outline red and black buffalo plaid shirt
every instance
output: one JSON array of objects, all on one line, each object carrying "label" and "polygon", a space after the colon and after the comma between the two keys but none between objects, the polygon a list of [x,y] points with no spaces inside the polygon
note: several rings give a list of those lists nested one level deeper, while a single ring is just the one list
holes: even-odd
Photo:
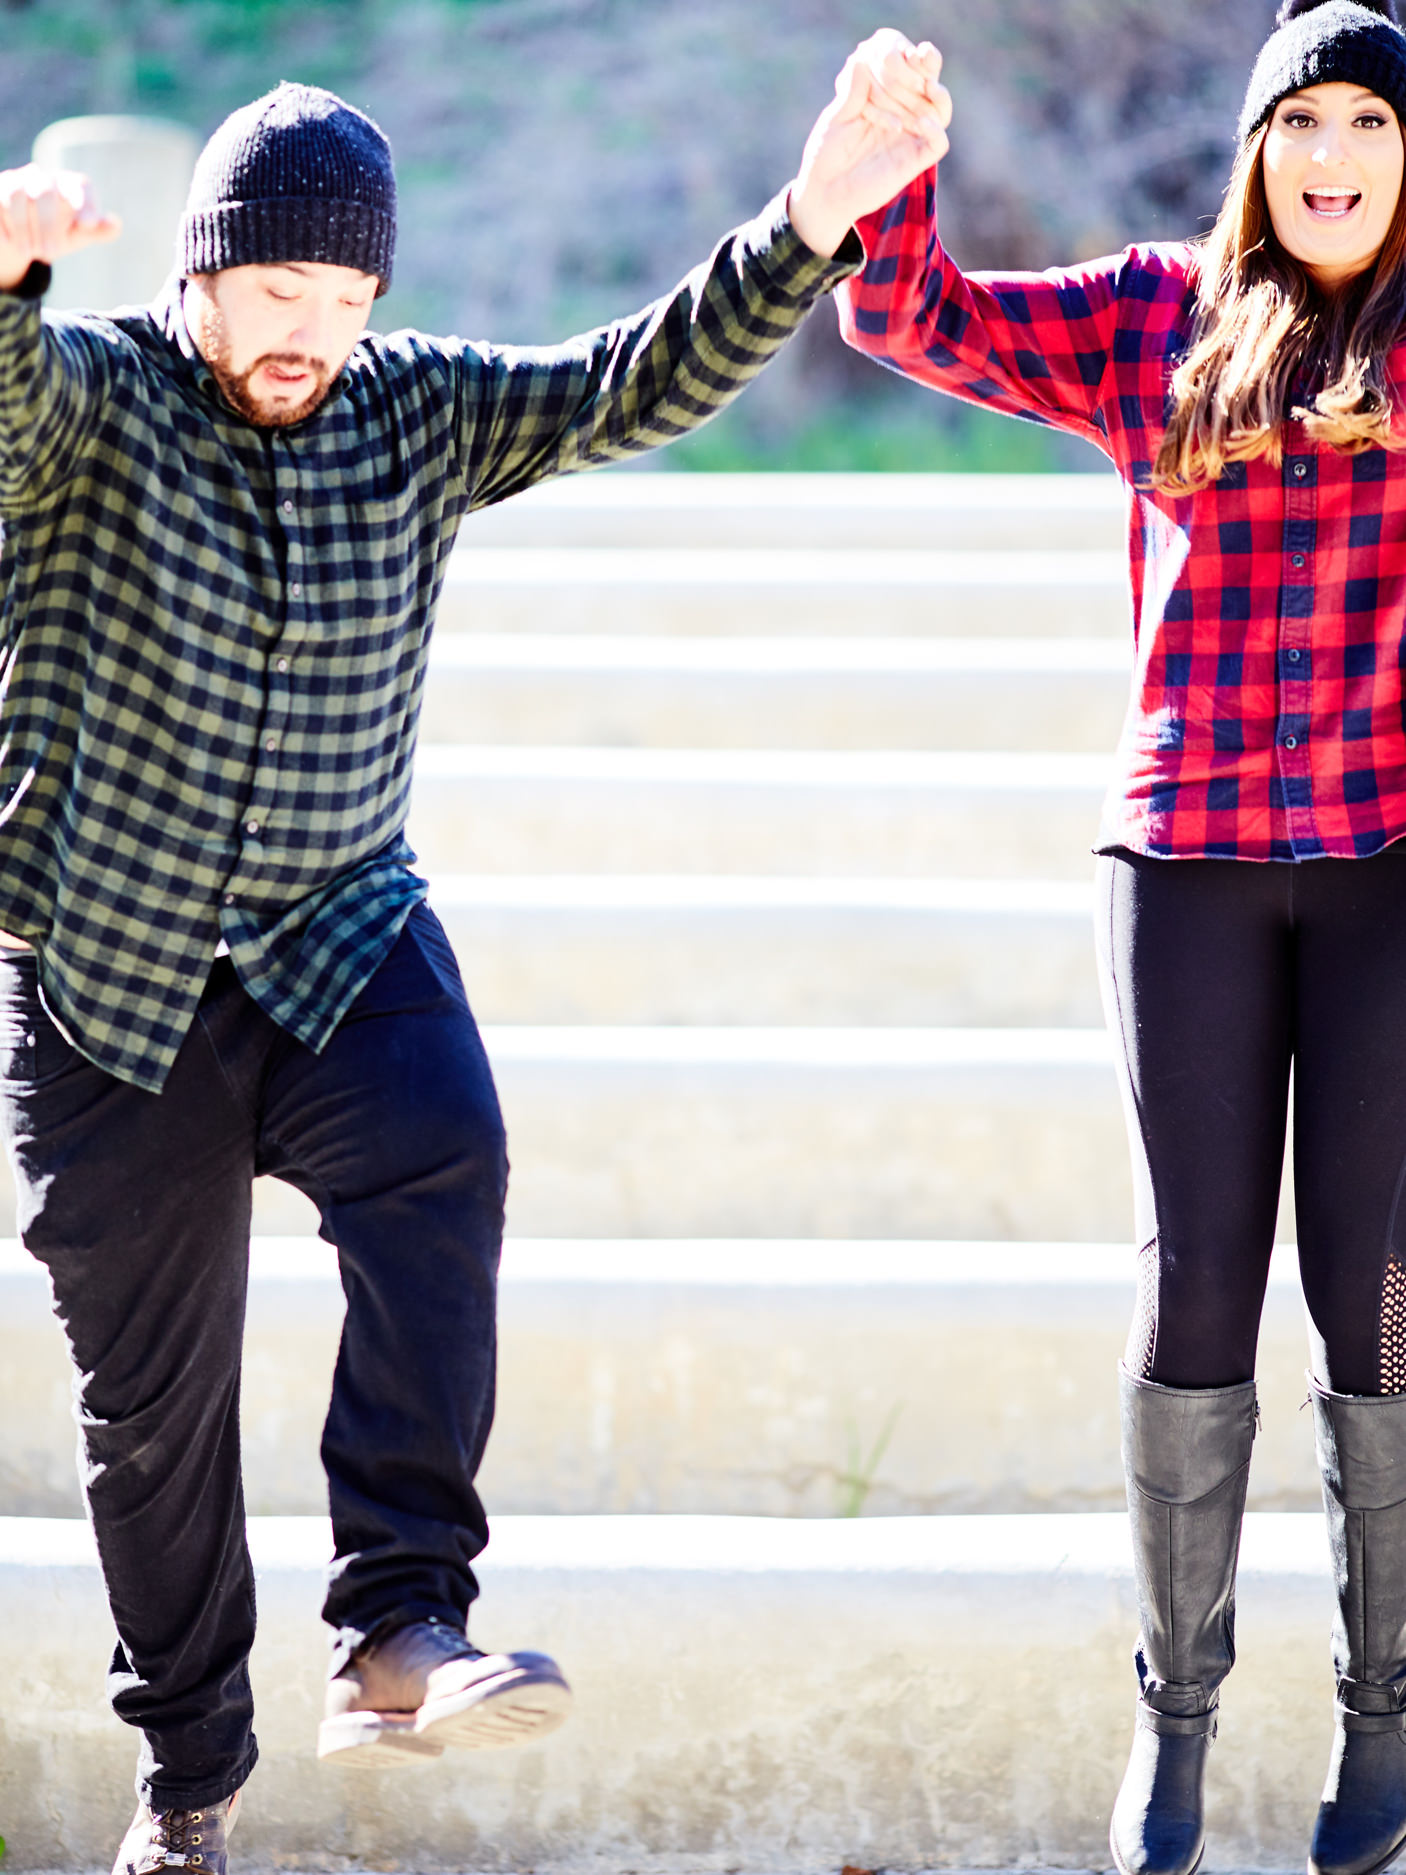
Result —
[{"label": "red and black buffalo plaid shirt", "polygon": [[[1406,451],[1371,449],[1354,457],[1315,444],[1296,421],[1283,424],[1283,463],[1243,462],[1191,497],[1171,498],[1146,487],[1162,434],[1169,374],[1188,343],[1196,293],[1196,249],[1185,244],[1140,246],[1065,272],[965,278],[943,253],[936,232],[933,172],[859,226],[868,264],[837,290],[843,334],[852,346],[932,387],[1086,437],[1111,457],[1128,493],[1128,549],[1136,651],[1132,698],[1098,844],[1160,856],[1280,860],[1369,855],[1406,833],[1406,736],[1403,732],[1403,622],[1406,617]],[[1397,349],[1391,373],[1398,394],[1406,390],[1406,349]]]}]

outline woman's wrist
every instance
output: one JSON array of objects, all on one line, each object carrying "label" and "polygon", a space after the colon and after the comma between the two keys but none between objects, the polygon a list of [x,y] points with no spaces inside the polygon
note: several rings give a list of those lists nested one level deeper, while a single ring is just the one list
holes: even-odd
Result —
[{"label": "woman's wrist", "polygon": [[832,258],[844,240],[852,223],[832,209],[827,213],[825,204],[816,201],[816,192],[799,181],[792,183],[788,195],[788,212],[794,229],[802,241],[820,258]]}]

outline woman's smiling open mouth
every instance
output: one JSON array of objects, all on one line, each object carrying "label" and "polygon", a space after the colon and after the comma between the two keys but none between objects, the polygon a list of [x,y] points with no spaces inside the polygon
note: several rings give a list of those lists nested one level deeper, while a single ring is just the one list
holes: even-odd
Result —
[{"label": "woman's smiling open mouth", "polygon": [[1310,212],[1319,217],[1330,219],[1343,219],[1361,201],[1361,191],[1343,186],[1324,186],[1303,193],[1303,199]]}]

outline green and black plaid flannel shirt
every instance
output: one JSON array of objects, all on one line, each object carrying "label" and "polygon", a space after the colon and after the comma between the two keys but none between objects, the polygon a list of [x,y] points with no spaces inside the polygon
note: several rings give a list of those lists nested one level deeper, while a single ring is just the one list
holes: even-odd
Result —
[{"label": "green and black plaid flannel shirt", "polygon": [[637,315],[553,348],[503,348],[403,333],[364,338],[324,407],[288,429],[256,428],[227,408],[185,331],[178,290],[142,312],[42,319],[37,299],[0,293],[0,925],[35,944],[49,1009],[88,1058],[125,1081],[158,1092],[189,1027],[221,936],[248,993],[283,1027],[315,1050],[325,1042],[425,891],[403,833],[429,635],[449,554],[464,515],[546,479],[662,445],[713,416],[763,367],[817,300],[860,261],[854,236],[835,262],[818,260],[795,235],[780,197],[666,296]]}]

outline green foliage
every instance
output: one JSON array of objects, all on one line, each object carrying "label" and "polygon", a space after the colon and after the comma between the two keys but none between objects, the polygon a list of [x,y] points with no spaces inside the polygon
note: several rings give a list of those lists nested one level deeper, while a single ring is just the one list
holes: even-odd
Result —
[{"label": "green foliage", "polygon": [[352,14],[361,10],[361,0],[166,0],[166,4],[177,10],[200,11],[209,16],[225,15],[246,25],[265,25],[277,22],[280,16],[320,9],[333,13]]},{"label": "green foliage", "polygon": [[929,397],[916,409],[897,411],[855,397],[828,404],[818,400],[817,413],[784,435],[769,434],[754,422],[745,398],[699,432],[684,438],[651,460],[651,467],[677,471],[833,472],[837,471],[1039,473],[1085,465],[1071,461],[1067,444],[1040,426]]},{"label": "green foliage", "polygon": [[156,111],[178,95],[180,88],[179,78],[169,63],[159,58],[139,58],[134,62],[133,81],[137,104],[144,110]]},{"label": "green foliage", "polygon": [[848,1466],[837,1478],[838,1493],[837,1514],[845,1519],[862,1516],[864,1505],[872,1490],[878,1467],[890,1442],[904,1403],[899,1401],[890,1411],[867,1457],[862,1457],[858,1429],[852,1420],[847,1426]]}]

